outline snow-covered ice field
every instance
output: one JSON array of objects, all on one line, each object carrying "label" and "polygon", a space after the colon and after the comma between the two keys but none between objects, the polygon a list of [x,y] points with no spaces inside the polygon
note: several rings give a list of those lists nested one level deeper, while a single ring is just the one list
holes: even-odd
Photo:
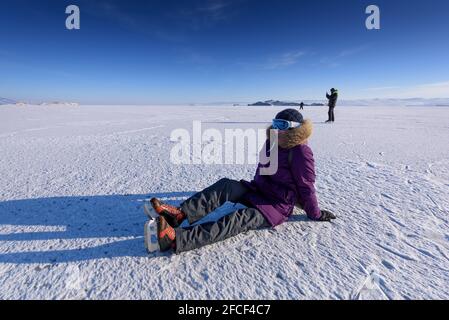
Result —
[{"label": "snow-covered ice field", "polygon": [[281,108],[267,107],[129,107],[122,106],[34,107],[0,106],[0,299],[242,299],[404,299],[449,299],[449,107],[337,107],[335,125],[324,125],[326,108],[306,108],[303,114],[314,121],[315,131],[310,143],[315,154],[318,198],[322,208],[334,211],[339,216],[334,224],[309,222],[300,211],[278,229],[248,233],[209,247],[179,255],[161,254],[149,256],[144,250],[142,202],[156,195],[176,203],[223,177],[252,179],[256,165],[205,165],[177,166],[169,162],[170,132],[176,128],[190,128],[193,120],[215,122],[208,125],[222,129],[230,127],[265,127]]}]

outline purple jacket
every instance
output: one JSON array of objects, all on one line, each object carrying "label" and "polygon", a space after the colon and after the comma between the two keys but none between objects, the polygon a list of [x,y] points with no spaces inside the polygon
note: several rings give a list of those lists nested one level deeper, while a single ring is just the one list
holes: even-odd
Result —
[{"label": "purple jacket", "polygon": [[[251,191],[245,197],[245,203],[250,204],[256,208],[263,214],[273,227],[281,224],[287,220],[291,215],[296,204],[299,204],[304,210],[309,218],[313,220],[319,220],[321,213],[318,204],[314,186],[315,180],[315,170],[313,153],[311,149],[307,144],[307,138],[311,136],[312,126],[310,122],[307,121],[299,130],[295,129],[289,133],[288,141],[283,143],[280,139],[280,146],[284,145],[287,148],[279,148],[278,153],[278,169],[276,174],[270,176],[266,175],[260,175],[260,169],[263,165],[259,164],[256,174],[252,182],[242,181]],[[291,165],[289,159],[289,153],[292,152]]]}]

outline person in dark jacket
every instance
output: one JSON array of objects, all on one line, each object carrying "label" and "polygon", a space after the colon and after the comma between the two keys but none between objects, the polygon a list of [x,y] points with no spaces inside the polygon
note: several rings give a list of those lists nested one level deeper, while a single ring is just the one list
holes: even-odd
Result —
[{"label": "person in dark jacket", "polygon": [[304,104],[302,101],[300,104],[300,110],[304,110]]},{"label": "person in dark jacket", "polygon": [[338,97],[338,90],[337,90],[334,88],[331,89],[331,94],[326,93],[326,96],[329,101],[328,106],[329,106],[328,117],[329,117],[326,123],[334,122],[335,120],[334,110],[336,106]]},{"label": "person in dark jacket", "polygon": [[[271,164],[259,164],[254,178],[251,182],[222,179],[211,186],[193,196],[181,204],[179,208],[164,203],[158,199],[152,199],[151,203],[144,206],[146,214],[157,220],[157,234],[149,232],[145,238],[146,242],[157,237],[159,250],[164,251],[172,249],[177,253],[191,250],[227,239],[243,232],[278,226],[288,220],[296,206],[301,207],[310,219],[316,221],[330,221],[337,217],[327,210],[320,210],[314,185],[315,181],[315,168],[313,152],[307,143],[312,133],[312,121],[304,120],[301,114],[295,109],[288,109],[279,113],[273,121],[273,125],[267,130],[268,136],[265,151],[269,157],[271,145],[278,148],[278,171],[272,175],[261,175],[261,169]],[[215,222],[193,225],[228,201],[243,204],[246,208],[236,210]],[[277,144],[271,144],[269,137],[270,130],[277,130],[278,136]],[[186,218],[191,226],[186,228],[179,227]]]}]

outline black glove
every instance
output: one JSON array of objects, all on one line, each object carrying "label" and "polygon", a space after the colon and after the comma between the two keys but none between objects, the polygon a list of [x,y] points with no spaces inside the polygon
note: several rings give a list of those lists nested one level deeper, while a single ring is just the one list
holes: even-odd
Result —
[{"label": "black glove", "polygon": [[331,220],[338,218],[332,213],[326,210],[321,210],[321,219],[320,217],[319,221],[331,222]]}]

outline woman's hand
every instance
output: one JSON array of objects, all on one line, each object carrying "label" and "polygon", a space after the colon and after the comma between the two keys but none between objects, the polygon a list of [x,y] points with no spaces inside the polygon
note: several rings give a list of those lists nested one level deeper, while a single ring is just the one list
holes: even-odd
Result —
[{"label": "woman's hand", "polygon": [[321,210],[321,219],[320,217],[319,221],[332,222],[330,221],[337,218],[334,214],[329,211],[325,210]]}]

